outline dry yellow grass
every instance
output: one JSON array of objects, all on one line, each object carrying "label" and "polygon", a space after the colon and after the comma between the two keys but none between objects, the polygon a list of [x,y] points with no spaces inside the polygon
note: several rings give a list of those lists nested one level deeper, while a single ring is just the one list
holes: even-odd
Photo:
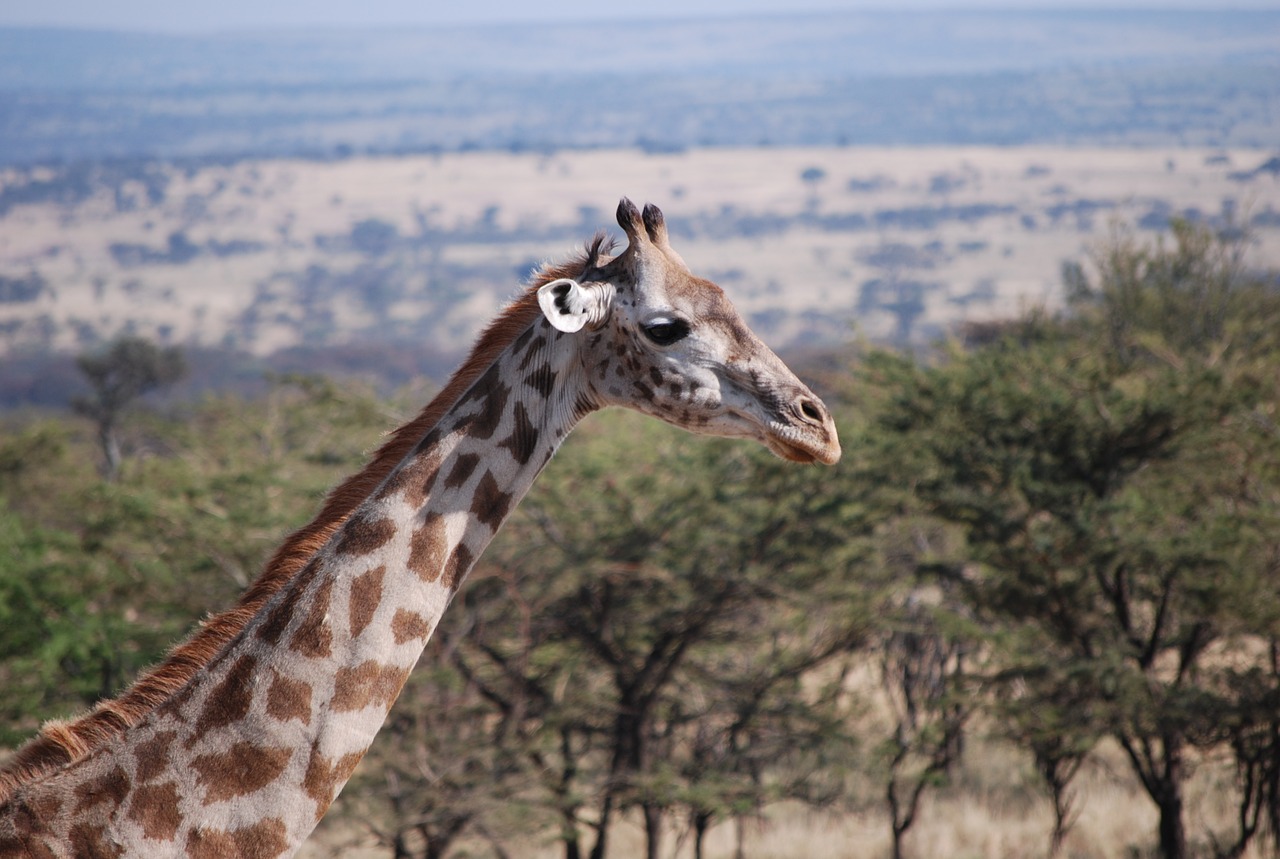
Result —
[{"label": "dry yellow grass", "polygon": [[[858,232],[830,231],[802,225],[752,238],[682,237],[678,247],[694,269],[721,279],[745,312],[819,310],[832,333],[856,329],[875,338],[892,333],[896,320],[885,310],[856,310],[862,285],[875,278],[924,280],[933,284],[919,326],[942,326],[963,318],[987,318],[1057,301],[1060,262],[1079,257],[1106,232],[1111,217],[1130,222],[1161,207],[1215,214],[1232,205],[1245,212],[1280,211],[1280,183],[1268,176],[1241,183],[1231,173],[1260,165],[1268,152],[1170,149],[973,148],[830,148],[694,150],[686,153],[649,155],[627,150],[534,154],[476,153],[316,162],[282,159],[185,170],[171,168],[165,199],[153,206],[140,185],[123,189],[127,212],[107,193],[69,209],[52,204],[16,206],[0,218],[0,276],[17,277],[39,270],[54,290],[36,303],[0,305],[0,333],[13,321],[47,316],[58,348],[78,349],[77,330],[109,337],[130,322],[141,332],[188,344],[218,344],[273,273],[302,271],[316,262],[341,270],[359,264],[359,254],[317,247],[317,238],[345,235],[363,218],[393,223],[403,236],[475,223],[490,207],[498,228],[579,224],[581,207],[596,208],[604,227],[620,194],[658,203],[674,218],[698,218],[713,225],[726,212],[756,216],[855,215],[875,221],[878,211],[996,206],[982,218],[947,218],[925,229],[888,220]],[[464,265],[487,261],[513,273],[507,282],[463,284],[471,299],[448,311],[457,319],[441,346],[461,349],[500,299],[514,290],[518,266],[567,251],[564,241],[447,244],[439,261]],[[260,250],[228,257],[201,256],[184,265],[120,266],[108,249],[114,241],[160,248],[175,230],[197,243],[240,240],[261,243]],[[300,341],[298,327],[265,325],[245,347],[262,354]],[[1280,266],[1280,227],[1267,225],[1255,250],[1258,263]],[[875,256],[895,243],[926,250],[905,266]],[[365,322],[357,307],[338,301],[336,336]],[[784,345],[805,327],[795,319],[768,333],[775,345]],[[398,317],[427,313],[428,305],[408,298],[393,310]],[[0,334],[0,354],[21,344],[28,335]],[[15,181],[16,173],[0,171],[0,184]]]},{"label": "dry yellow grass", "polygon": [[[1048,856],[1052,812],[1047,800],[1029,779],[1020,791],[1010,787],[981,793],[947,789],[928,796],[904,843],[907,855],[921,859],[1029,859]],[[1079,815],[1059,855],[1065,859],[1125,859],[1154,854],[1157,812],[1129,774],[1117,749],[1105,747],[1096,759],[1082,770],[1076,784]],[[890,856],[889,822],[882,807],[872,805],[853,811],[813,811],[792,803],[772,807],[762,819],[745,822],[742,833],[748,859],[872,859]],[[1191,843],[1205,845],[1210,829],[1223,837],[1232,829],[1234,812],[1225,783],[1230,771],[1219,762],[1202,765],[1188,786],[1187,823]],[[357,859],[383,859],[392,853],[374,846],[341,817],[327,818],[298,856],[308,859],[342,856]],[[991,767],[981,780],[1021,776],[1018,756],[1005,747],[969,756],[967,770]],[[637,820],[619,822],[611,833],[611,856],[624,859],[643,855],[643,832]],[[513,840],[505,845],[511,856],[526,859],[556,859],[563,853],[544,836]],[[708,859],[729,859],[735,855],[737,836],[733,822],[712,829],[705,846]],[[692,859],[692,844],[671,830],[660,854],[668,859]],[[478,857],[492,855],[476,841],[462,855]],[[1260,859],[1266,854],[1256,843],[1245,855],[1246,859]]]},{"label": "dry yellow grass", "polygon": [[[984,716],[969,726],[963,759],[946,786],[926,791],[915,823],[903,840],[907,859],[1025,859],[1048,857],[1053,820],[1052,806],[1028,753],[1003,740]],[[790,801],[770,806],[762,817],[745,821],[740,828],[746,859],[874,859],[891,856],[890,822],[881,784],[869,765],[862,775],[853,777],[844,806],[818,811]],[[1074,821],[1059,854],[1060,859],[1138,859],[1156,856],[1158,812],[1138,782],[1122,749],[1109,739],[1096,747],[1072,783]],[[1225,845],[1235,838],[1237,787],[1230,759],[1221,749],[1216,756],[1186,755],[1188,778],[1184,785],[1184,821],[1190,846],[1209,856],[1213,838]],[[869,656],[847,676],[856,732],[866,753],[892,734],[893,707],[881,683],[876,658]],[[299,855],[305,859],[336,857],[386,859],[392,853],[377,846],[342,813],[342,796]],[[618,859],[644,856],[644,835],[640,819],[625,816],[611,828],[609,855]],[[541,832],[503,842],[510,856],[522,859],[559,859],[564,851],[551,841],[553,833]],[[739,828],[732,820],[713,827],[704,846],[707,859],[731,859],[737,855]],[[661,855],[665,859],[693,859],[693,849],[682,820],[668,819]],[[468,841],[457,856],[488,857],[495,854],[484,842]],[[1241,859],[1260,859],[1268,855],[1257,838]],[[358,780],[347,790],[360,790]]]},{"label": "dry yellow grass", "polygon": [[[1048,856],[1053,813],[1027,753],[976,728],[967,740],[965,758],[948,786],[926,792],[915,824],[903,842],[908,859],[1029,859]],[[762,817],[742,822],[741,835],[747,859],[872,859],[891,856],[890,824],[881,785],[869,775],[852,785],[850,804],[838,809],[814,810],[793,802],[773,804]],[[1110,741],[1099,745],[1073,782],[1075,819],[1059,855],[1063,859],[1131,859],[1155,855],[1158,811],[1138,784],[1121,749]],[[1192,757],[1185,789],[1185,822],[1191,847],[1208,849],[1212,834],[1225,844],[1234,837],[1236,792],[1229,760]],[[324,819],[298,856],[308,858],[386,859],[392,852],[376,846],[363,829],[341,814],[341,797],[334,813]],[[883,735],[885,704],[871,672],[859,672],[854,680],[868,705],[858,720],[864,745],[871,746]],[[644,855],[644,837],[640,819],[623,817],[610,831],[610,856],[625,859]],[[564,851],[551,841],[552,833],[544,832],[503,841],[508,854],[521,859],[559,859]],[[725,821],[711,830],[704,846],[707,859],[730,859],[736,855],[739,825]],[[693,847],[681,820],[668,820],[661,856],[665,859],[693,859]],[[467,841],[457,856],[486,857],[494,854],[482,841]],[[1256,840],[1242,859],[1260,859],[1267,854]]]}]

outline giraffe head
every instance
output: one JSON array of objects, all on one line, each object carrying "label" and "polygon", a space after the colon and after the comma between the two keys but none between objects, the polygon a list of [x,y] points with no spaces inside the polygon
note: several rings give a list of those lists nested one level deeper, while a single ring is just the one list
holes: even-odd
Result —
[{"label": "giraffe head", "polygon": [[698,433],[757,439],[777,455],[795,462],[835,464],[841,453],[835,425],[825,405],[752,333],[718,286],[692,274],[671,246],[661,210],[648,204],[642,213],[626,198],[619,204],[617,218],[629,241],[625,251],[612,259],[604,256],[598,239],[576,277],[557,277],[538,288],[538,302],[551,325],[567,336],[578,337],[584,377],[597,405],[622,405]]}]

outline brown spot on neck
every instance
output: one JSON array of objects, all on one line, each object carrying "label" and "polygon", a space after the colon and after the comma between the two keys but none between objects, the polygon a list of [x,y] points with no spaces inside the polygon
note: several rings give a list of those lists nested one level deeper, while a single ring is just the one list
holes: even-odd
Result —
[{"label": "brown spot on neck", "polygon": [[417,457],[429,451],[433,448],[437,446],[442,436],[442,431],[438,428],[434,428],[424,435],[414,448],[411,455]]},{"label": "brown spot on neck", "polygon": [[116,859],[123,856],[123,847],[115,843],[107,831],[105,825],[97,825],[85,823],[77,823],[70,828],[68,839],[72,848],[72,855],[80,859]]},{"label": "brown spot on neck", "polygon": [[80,812],[105,802],[114,807],[119,806],[129,791],[131,784],[128,774],[121,766],[117,765],[106,773],[76,785],[74,792],[76,799],[75,811]]},{"label": "brown spot on neck", "polygon": [[316,803],[315,820],[319,820],[331,804],[340,785],[344,784],[363,757],[363,753],[349,753],[334,761],[320,754],[317,747],[313,744],[303,783],[304,792]]},{"label": "brown spot on neck", "polygon": [[357,666],[338,669],[334,682],[334,693],[330,703],[332,710],[336,712],[347,712],[361,710],[376,704],[388,709],[398,695],[408,675],[408,670],[395,666],[385,665],[369,659]]},{"label": "brown spot on neck", "polygon": [[349,600],[349,625],[350,635],[353,639],[359,637],[371,621],[382,599],[383,585],[386,569],[384,564],[354,578],[350,591]]},{"label": "brown spot on neck", "polygon": [[288,590],[279,601],[267,614],[258,631],[259,637],[270,644],[278,642],[296,613],[303,595],[319,571],[319,561],[314,559],[287,585]]},{"label": "brown spot on neck", "polygon": [[273,676],[267,699],[267,714],[281,722],[296,718],[305,725],[310,724],[313,688],[306,682],[291,679],[273,671]]},{"label": "brown spot on neck", "polygon": [[240,741],[231,746],[229,750],[200,755],[192,761],[191,766],[198,774],[197,781],[205,787],[204,805],[255,792],[276,780],[284,770],[292,754],[289,748],[267,748]]},{"label": "brown spot on neck", "polygon": [[471,505],[471,512],[479,522],[496,531],[507,516],[514,502],[512,496],[502,490],[491,472],[486,472],[478,484]]},{"label": "brown spot on neck", "polygon": [[179,802],[180,798],[175,783],[165,782],[158,785],[144,785],[135,791],[128,812],[128,818],[140,825],[146,838],[165,841],[173,840],[183,819],[180,810]]},{"label": "brown spot on neck", "polygon": [[328,620],[331,604],[333,580],[327,577],[316,589],[306,616],[291,639],[290,648],[301,655],[313,658],[326,658],[331,655],[332,633]]},{"label": "brown spot on neck", "polygon": [[233,830],[211,829],[195,829],[188,836],[186,848],[189,859],[226,859],[231,856],[240,859],[274,859],[290,849],[285,822],[279,818],[269,818],[249,826]]},{"label": "brown spot on neck", "polygon": [[523,403],[516,402],[514,409],[513,420],[514,425],[512,435],[498,445],[508,449],[516,462],[522,465],[527,464],[536,450],[539,440],[539,433],[529,418]]},{"label": "brown spot on neck", "polygon": [[360,556],[371,554],[385,545],[394,537],[397,531],[396,525],[391,519],[380,517],[371,519],[358,515],[348,521],[338,533],[334,549],[337,554]]},{"label": "brown spot on neck", "polygon": [[43,823],[57,820],[63,805],[63,798],[56,794],[51,793],[42,797],[38,796],[32,798],[28,807],[37,820]]},{"label": "brown spot on neck", "polygon": [[186,744],[188,748],[209,732],[241,721],[249,711],[254,690],[253,677],[257,667],[257,659],[249,654],[237,660],[231,667],[223,681],[211,690],[191,735]]},{"label": "brown spot on neck", "polygon": [[410,543],[410,554],[407,565],[422,581],[433,582],[439,578],[444,564],[445,543],[444,520],[437,514],[427,514],[424,524],[413,533]]},{"label": "brown spot on neck", "polygon": [[[405,502],[415,509],[422,507],[432,486],[436,480],[442,460],[442,455],[434,441],[429,446],[424,438],[424,447],[415,453],[412,459],[397,471],[382,494],[387,497],[403,490]],[[431,433],[428,438],[438,438],[437,433]]]},{"label": "brown spot on neck", "polygon": [[[526,370],[529,366],[540,354],[546,343],[546,337],[541,334],[529,344],[528,348],[519,364],[517,369],[520,371]],[[513,354],[520,354],[516,350]],[[534,330],[530,327],[530,331]]]},{"label": "brown spot on neck", "polygon": [[445,479],[445,488],[450,489],[458,488],[464,485],[474,472],[480,461],[479,455],[472,453],[465,453],[456,457],[454,464]]},{"label": "brown spot on neck", "polygon": [[471,551],[463,544],[459,544],[455,549],[447,562],[443,582],[451,591],[457,589],[474,562],[474,557]]},{"label": "brown spot on neck", "polygon": [[512,343],[511,350],[511,354],[519,354],[526,346],[535,329],[534,326],[528,326]]},{"label": "brown spot on neck", "polygon": [[525,377],[524,382],[544,399],[549,398],[554,390],[557,375],[548,364],[542,364]]},{"label": "brown spot on neck", "polygon": [[391,627],[396,644],[400,645],[412,640],[427,640],[432,630],[431,623],[427,618],[415,612],[404,609],[398,609],[393,618]]},{"label": "brown spot on neck", "polygon": [[468,436],[481,440],[488,440],[497,429],[505,412],[511,388],[501,379],[499,365],[495,364],[475,385],[464,401],[479,399],[483,403],[480,411],[475,415],[460,422],[459,427],[465,427]]},{"label": "brown spot on neck", "polygon": [[150,781],[168,769],[170,748],[177,735],[175,731],[161,731],[151,738],[139,744],[134,753],[137,764],[135,771],[136,778],[141,784]]}]

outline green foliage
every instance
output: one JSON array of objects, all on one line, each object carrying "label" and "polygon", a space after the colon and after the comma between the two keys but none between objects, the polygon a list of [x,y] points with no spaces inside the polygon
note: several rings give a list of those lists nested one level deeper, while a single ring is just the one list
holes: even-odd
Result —
[{"label": "green foliage", "polygon": [[1072,265],[1063,270],[1068,302],[1082,324],[1081,331],[1106,355],[1126,361],[1152,355],[1176,362],[1217,357],[1239,360],[1274,354],[1280,345],[1280,333],[1266,321],[1275,317],[1276,299],[1274,285],[1248,271],[1242,260],[1248,237],[1223,234],[1181,219],[1171,223],[1171,244],[1162,239],[1152,246],[1143,245],[1128,233],[1120,232],[1096,255],[1097,283],[1092,283],[1079,265]]},{"label": "green foliage", "polygon": [[108,484],[95,474],[90,429],[80,420],[48,420],[8,426],[0,436],[0,683],[6,691],[0,710],[0,742],[12,743],[28,734],[44,718],[67,715],[119,690],[205,614],[230,604],[284,534],[308,519],[325,490],[362,461],[362,447],[372,444],[388,419],[371,395],[321,382],[279,385],[265,399],[251,403],[232,398],[212,398],[168,419],[153,416],[135,421],[135,443],[151,452]]},{"label": "green foliage", "polygon": [[992,688],[1018,691],[998,704],[1014,738],[1032,748],[1051,782],[1101,735],[1117,739],[1161,813],[1161,851],[1166,856],[1186,855],[1180,795],[1188,749],[1221,743],[1223,718],[1242,704],[1227,690],[1236,665],[1255,664],[1259,640],[1273,640],[1280,595],[1268,581],[1275,571],[1280,436],[1276,427],[1275,331],[1280,330],[1280,294],[1265,282],[1244,277],[1232,245],[1206,230],[1179,223],[1172,247],[1145,248],[1121,238],[1099,257],[1099,284],[1091,286],[1080,268],[1068,270],[1074,314],[1059,320],[1037,319],[1006,337],[930,368],[893,355],[872,355],[863,374],[865,382],[889,393],[875,419],[878,462],[868,479],[907,482],[903,507],[946,524],[956,536],[941,553],[919,559],[917,570],[964,595],[970,610],[987,630]]}]

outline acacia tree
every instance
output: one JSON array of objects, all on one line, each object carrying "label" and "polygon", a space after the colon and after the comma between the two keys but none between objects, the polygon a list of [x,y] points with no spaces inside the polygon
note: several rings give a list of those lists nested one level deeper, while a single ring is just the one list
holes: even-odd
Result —
[{"label": "acacia tree", "polygon": [[80,355],[76,364],[91,386],[91,395],[73,399],[73,409],[94,421],[103,458],[103,474],[109,480],[116,480],[121,463],[121,451],[118,433],[121,416],[138,398],[151,391],[171,385],[186,374],[186,366],[182,351],[176,347],[162,348],[143,338],[135,336],[122,336],[100,351]]},{"label": "acacia tree", "polygon": [[735,857],[745,857],[747,822],[761,814],[770,802],[790,798],[818,808],[836,803],[844,794],[845,782],[854,765],[855,738],[849,733],[850,716],[858,707],[846,680],[863,653],[853,638],[862,638],[856,629],[817,637],[808,631],[808,645],[798,647],[781,628],[754,641],[731,641],[712,654],[698,653],[670,705],[680,715],[668,722],[682,727],[663,750],[677,777],[676,804],[685,808],[694,857],[704,856],[704,840],[713,825],[732,820],[735,824]]},{"label": "acacia tree", "polygon": [[388,718],[386,738],[375,746],[369,757],[371,765],[356,776],[361,787],[341,807],[343,817],[356,820],[399,859],[445,859],[465,838],[485,840],[497,859],[507,856],[502,837],[533,820],[539,827],[543,822],[528,811],[534,799],[527,792],[534,779],[516,736],[521,727],[512,723],[514,712],[493,707],[481,688],[450,668],[446,654],[457,644],[446,635],[437,638],[423,657],[423,664],[411,677]]},{"label": "acacia tree", "polygon": [[972,641],[952,627],[944,610],[923,604],[913,593],[890,621],[890,628],[881,643],[881,679],[893,712],[893,733],[884,745],[886,759],[885,798],[890,814],[893,859],[904,856],[904,836],[914,823],[925,790],[942,782],[960,761],[965,727],[973,708],[972,699],[963,687]]},{"label": "acacia tree", "polygon": [[[647,856],[655,856],[673,821],[689,820],[696,848],[712,823],[757,809],[778,796],[824,797],[833,789],[816,755],[834,756],[824,742],[841,722],[821,710],[839,705],[837,691],[803,681],[808,672],[855,649],[865,634],[868,601],[856,594],[852,578],[838,574],[856,558],[859,504],[824,487],[825,473],[791,469],[734,444],[687,443],[683,434],[618,413],[599,416],[578,432],[514,516],[462,593],[441,632],[458,623],[467,631],[447,653],[451,665],[489,701],[513,752],[522,756],[544,820],[556,828],[566,858],[608,856],[611,826],[621,812],[635,811],[644,825]],[[632,441],[623,445],[593,429],[602,422],[628,423]],[[584,500],[579,487],[588,484],[601,488]]]},{"label": "acacia tree", "polygon": [[993,631],[993,677],[1018,683],[1022,698],[1005,697],[1008,708],[1061,705],[1052,718],[1082,740],[1066,749],[1042,749],[1052,777],[1061,780],[1074,752],[1102,734],[1116,739],[1158,811],[1161,855],[1174,859],[1189,855],[1182,803],[1190,750],[1220,742],[1220,718],[1240,703],[1223,695],[1223,684],[1210,681],[1221,662],[1205,659],[1211,649],[1250,658],[1248,614],[1276,597],[1274,589],[1257,587],[1274,565],[1274,490],[1259,487],[1252,474],[1260,462],[1277,462],[1277,436],[1264,419],[1274,410],[1276,334],[1280,329],[1280,302],[1269,284],[1244,277],[1230,244],[1206,231],[1179,224],[1172,245],[1143,246],[1121,239],[1099,258],[1097,286],[1075,270],[1070,317],[1024,320],[1006,336],[930,369],[883,353],[870,358],[866,379],[891,393],[877,419],[882,480],[907,482],[920,509],[954,526],[964,541],[957,562],[930,567],[968,597],[973,613]]},{"label": "acacia tree", "polygon": [[[1036,770],[1049,797],[1054,817],[1050,835],[1049,856],[1060,856],[1067,835],[1078,813],[1077,797],[1071,784],[1101,737],[1100,728],[1079,717],[1080,708],[1089,707],[1089,696],[1080,694],[1073,675],[1060,667],[1046,663],[1033,668],[1022,664],[1008,677],[997,677],[996,686],[1003,690],[1018,688],[1021,694],[1011,699],[999,697],[992,702],[992,709],[999,719],[1006,737],[1031,753]],[[1027,672],[1037,674],[1036,682],[1028,685],[1024,679]]]}]

